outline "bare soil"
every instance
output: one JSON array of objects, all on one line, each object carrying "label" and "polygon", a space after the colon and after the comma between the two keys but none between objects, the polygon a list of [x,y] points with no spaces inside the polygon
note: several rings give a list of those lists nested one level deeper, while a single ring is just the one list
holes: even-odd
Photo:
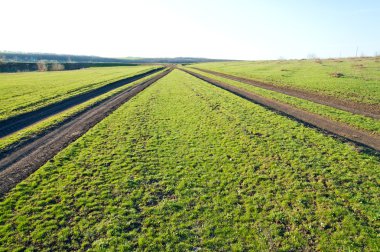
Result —
[{"label": "bare soil", "polygon": [[233,93],[252,102],[262,105],[268,108],[281,113],[306,124],[327,132],[362,146],[368,147],[378,152],[380,151],[380,136],[372,134],[368,132],[362,131],[339,122],[333,121],[327,118],[299,109],[287,104],[267,98],[230,85],[222,82],[185,69],[180,69],[183,71],[202,80]]},{"label": "bare soil", "polygon": [[342,100],[332,96],[328,96],[306,91],[287,87],[279,86],[273,84],[265,83],[250,79],[227,74],[214,71],[197,68],[193,67],[194,69],[229,79],[241,82],[262,88],[292,96],[307,100],[339,109],[353,113],[362,115],[378,119],[380,119],[380,106],[375,104],[370,104],[358,103],[345,100]]},{"label": "bare soil", "polygon": [[65,124],[23,147],[16,150],[7,156],[0,160],[0,196],[2,196],[19,183],[26,178],[59,152],[81,136],[91,128],[127,101],[152,84],[169,73],[173,69],[168,69],[163,72],[145,81],[140,84],[113,96]]}]

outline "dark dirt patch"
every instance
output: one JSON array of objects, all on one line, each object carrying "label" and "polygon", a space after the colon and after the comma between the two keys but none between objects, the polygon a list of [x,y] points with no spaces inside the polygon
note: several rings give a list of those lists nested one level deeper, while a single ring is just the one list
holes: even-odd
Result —
[{"label": "dark dirt patch", "polygon": [[339,72],[334,72],[330,74],[331,77],[340,78],[345,76],[343,73]]}]

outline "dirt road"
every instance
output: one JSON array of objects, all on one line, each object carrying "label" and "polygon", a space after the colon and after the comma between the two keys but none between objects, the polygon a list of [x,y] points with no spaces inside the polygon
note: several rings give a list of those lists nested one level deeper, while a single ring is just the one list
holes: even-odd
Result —
[{"label": "dirt road", "polygon": [[374,105],[358,103],[338,99],[334,97],[322,95],[306,91],[294,89],[287,87],[272,85],[274,84],[265,83],[241,77],[231,75],[214,71],[193,67],[195,69],[207,73],[226,78],[232,80],[242,82],[247,84],[277,92],[296,97],[307,100],[339,109],[350,112],[355,114],[359,114],[370,117],[380,119],[380,105]]},{"label": "dirt road", "polygon": [[261,96],[219,81],[182,68],[180,69],[191,75],[216,86],[231,92],[241,97],[281,113],[306,124],[328,132],[360,145],[373,149],[376,151],[380,151],[380,137],[364,131],[359,130],[342,123],[337,122],[321,116],[296,108],[290,105]]},{"label": "dirt road", "polygon": [[59,152],[82,135],[99,122],[120,106],[140,92],[152,84],[172,71],[172,69],[168,69],[163,72],[137,85],[116,95],[56,129],[42,137],[17,150],[8,156],[0,160],[0,196],[2,196],[21,181],[26,178]]},{"label": "dirt road", "polygon": [[106,93],[117,88],[140,79],[157,72],[164,68],[158,68],[160,69],[155,69],[133,76],[111,83],[84,93],[79,94],[61,101],[41,108],[33,111],[29,112],[1,121],[0,122],[0,138],[11,134],[46,118],[59,113],[65,110],[87,101],[98,96]]}]

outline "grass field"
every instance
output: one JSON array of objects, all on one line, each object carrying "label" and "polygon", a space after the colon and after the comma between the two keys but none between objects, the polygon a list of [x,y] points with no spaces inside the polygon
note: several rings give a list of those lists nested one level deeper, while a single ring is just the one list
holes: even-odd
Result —
[{"label": "grass field", "polygon": [[59,124],[65,120],[74,116],[97,103],[103,101],[111,96],[123,91],[144,81],[154,76],[159,74],[161,71],[153,74],[136,81],[123,86],[92,99],[58,114],[50,117],[38,123],[32,125],[5,137],[0,138],[0,153],[5,151],[15,144],[19,144],[31,139]]},{"label": "grass field", "polygon": [[301,250],[342,251],[378,251],[380,247],[378,235],[380,224],[379,216],[380,174],[379,158],[359,151],[353,146],[330,137],[176,70],[147,89],[120,108],[63,151],[11,191],[0,203],[0,251],[27,249],[31,251],[50,250],[136,250],[179,251],[188,250],[223,251],[270,250],[293,251]]},{"label": "grass field", "polygon": [[328,106],[323,105],[306,100],[291,96],[279,93],[274,91],[268,90],[251,85],[217,76],[212,74],[207,73],[191,68],[187,68],[192,71],[211,78],[217,80],[221,81],[228,84],[251,92],[268,98],[282,102],[312,113],[327,117],[333,120],[347,124],[356,128],[370,132],[374,134],[380,134],[380,120],[379,120],[361,115],[354,114]]},{"label": "grass field", "polygon": [[107,67],[89,68],[78,70],[67,71],[45,72],[4,73],[0,73],[0,121],[10,117],[30,111],[84,92],[97,88],[115,81],[135,75],[138,73],[147,71],[157,67],[151,66],[129,66],[125,67]]},{"label": "grass field", "polygon": [[[373,104],[380,104],[380,58],[366,58],[310,60],[290,60],[243,62],[226,62],[191,64],[190,66],[211,70],[270,83],[277,85],[290,87],[336,97],[343,100],[347,100],[360,103]],[[338,72],[344,75],[339,78],[335,77]]]}]

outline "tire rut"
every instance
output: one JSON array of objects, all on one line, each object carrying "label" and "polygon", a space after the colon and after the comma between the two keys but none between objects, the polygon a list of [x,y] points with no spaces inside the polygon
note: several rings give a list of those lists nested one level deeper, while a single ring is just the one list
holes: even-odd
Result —
[{"label": "tire rut", "polygon": [[172,71],[172,67],[159,74],[143,82],[108,99],[100,104],[56,129],[25,146],[17,150],[0,160],[0,197],[4,195],[15,186],[39,168],[59,152],[81,136],[115,110],[140,92]]},{"label": "tire rut", "polygon": [[150,75],[156,73],[164,68],[157,68],[123,79],[89,91],[87,92],[76,95],[63,100],[43,107],[30,112],[25,113],[0,121],[0,138],[7,136],[40,121],[68,109],[87,101],[115,89]]},{"label": "tire rut", "polygon": [[267,98],[247,91],[222,82],[185,69],[181,68],[179,69],[193,76],[213,85],[228,91],[243,98],[283,114],[309,126],[311,126],[339,137],[354,143],[374,150],[380,153],[380,136],[369,133],[329,119],[303,110],[294,107],[290,105]]},{"label": "tire rut", "polygon": [[317,103],[320,104],[325,105],[349,112],[354,114],[358,114],[366,116],[377,119],[380,119],[380,107],[376,105],[364,104],[341,100],[331,96],[326,96],[314,93],[275,85],[261,82],[250,79],[245,78],[227,74],[210,70],[200,69],[202,68],[191,67],[194,69],[207,73],[226,78],[232,80],[255,86],[261,88],[281,93]]}]

